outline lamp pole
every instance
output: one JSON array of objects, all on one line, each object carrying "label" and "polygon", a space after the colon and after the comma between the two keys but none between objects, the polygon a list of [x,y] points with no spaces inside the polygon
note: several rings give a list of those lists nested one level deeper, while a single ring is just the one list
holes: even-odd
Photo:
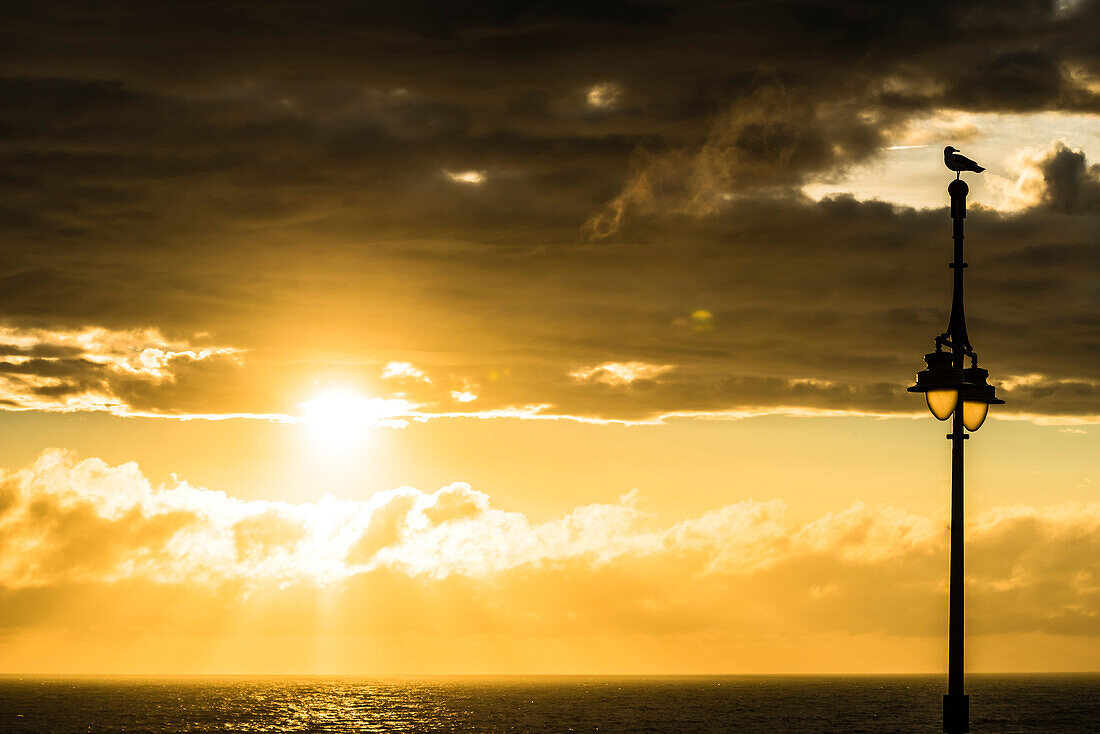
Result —
[{"label": "lamp pole", "polygon": [[[954,257],[950,265],[953,271],[952,307],[947,331],[935,338],[935,351],[924,356],[928,368],[917,373],[917,382],[907,391],[925,394],[930,410],[941,421],[951,419],[952,432],[947,435],[952,447],[950,544],[948,676],[948,690],[943,699],[943,731],[949,734],[962,734],[969,731],[969,697],[964,692],[964,441],[983,424],[990,405],[1003,404],[995,395],[995,388],[986,382],[987,371],[977,366],[977,355],[970,344],[966,329],[963,301],[963,271],[967,266],[963,259],[963,232],[968,185],[957,177],[948,187],[953,223]],[[963,366],[966,358],[972,359],[970,368]]]},{"label": "lamp pole", "polygon": [[[964,525],[964,441],[970,437],[964,431],[963,410],[953,410],[951,434],[947,435],[952,443],[949,609],[948,691],[943,700],[943,731],[952,734],[960,734],[969,731],[969,696],[964,693]],[[952,353],[952,369],[962,370],[967,352],[973,355],[966,331],[963,301],[963,271],[967,266],[963,259],[963,229],[968,186],[959,178],[948,186],[951,203],[954,247],[952,308],[948,331]]]}]

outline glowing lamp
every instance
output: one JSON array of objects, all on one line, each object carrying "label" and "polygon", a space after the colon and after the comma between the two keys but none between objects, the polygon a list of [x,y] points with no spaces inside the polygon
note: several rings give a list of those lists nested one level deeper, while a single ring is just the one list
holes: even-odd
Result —
[{"label": "glowing lamp", "polygon": [[985,421],[990,405],[998,405],[1006,402],[995,397],[995,388],[987,383],[988,371],[976,366],[964,370],[964,380],[970,385],[962,390],[961,395],[963,406],[963,422],[966,429],[972,432],[977,431]]},{"label": "glowing lamp", "polygon": [[927,405],[931,413],[940,421],[944,421],[951,417],[956,407],[958,399],[958,391],[953,389],[932,389],[925,393]]},{"label": "glowing lamp", "polygon": [[924,393],[929,409],[936,418],[942,421],[948,419],[955,410],[960,390],[969,386],[965,379],[964,370],[953,368],[951,354],[941,351],[934,351],[924,356],[928,368],[917,373],[915,385],[907,388],[907,392]]},{"label": "glowing lamp", "polygon": [[984,422],[988,412],[988,403],[968,400],[963,400],[963,424],[967,430],[973,432],[978,430]]}]

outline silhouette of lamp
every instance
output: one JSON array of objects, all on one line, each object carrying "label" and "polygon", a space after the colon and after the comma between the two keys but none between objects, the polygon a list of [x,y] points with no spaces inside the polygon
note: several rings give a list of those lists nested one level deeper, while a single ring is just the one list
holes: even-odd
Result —
[{"label": "silhouette of lamp", "polygon": [[943,421],[950,418],[956,407],[960,390],[967,385],[964,378],[964,370],[952,367],[952,354],[938,350],[925,355],[926,369],[917,373],[917,383],[906,390],[909,392],[924,393],[929,409],[938,420]]},{"label": "silhouette of lamp", "polygon": [[963,405],[962,422],[967,431],[976,432],[982,425],[987,417],[989,405],[1005,403],[995,396],[995,388],[987,383],[988,371],[976,366],[961,370],[953,368],[951,352],[935,351],[924,356],[928,368],[917,373],[917,383],[906,391],[924,394],[930,411],[939,421],[949,420],[957,408],[960,397]]},{"label": "silhouette of lamp", "polygon": [[963,404],[963,414],[962,418],[964,426],[969,432],[976,432],[984,423],[990,405],[1003,405],[1005,401],[996,397],[994,386],[987,383],[988,371],[976,366],[964,370],[965,381],[971,385],[961,390],[961,397]]},{"label": "silhouette of lamp", "polygon": [[[949,627],[948,672],[948,692],[943,699],[943,732],[961,734],[969,731],[969,697],[963,693],[963,647],[964,575],[963,550],[964,504],[963,441],[969,438],[967,431],[976,432],[984,423],[990,406],[1005,403],[996,397],[994,387],[987,382],[988,371],[977,366],[977,355],[970,343],[966,329],[963,302],[963,271],[967,266],[963,259],[963,227],[968,186],[959,178],[948,185],[951,204],[954,246],[952,307],[947,331],[935,338],[935,350],[925,355],[926,368],[917,373],[916,384],[908,388],[909,392],[924,394],[930,411],[940,421],[952,420],[952,432],[946,437],[952,441]],[[963,367],[966,358],[971,359],[971,367]]]}]

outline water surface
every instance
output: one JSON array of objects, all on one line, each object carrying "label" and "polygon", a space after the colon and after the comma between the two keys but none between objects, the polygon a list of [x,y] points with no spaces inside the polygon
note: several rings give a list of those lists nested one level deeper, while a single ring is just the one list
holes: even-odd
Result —
[{"label": "water surface", "polygon": [[[749,734],[808,732],[883,733],[939,732],[944,678],[936,676],[866,676],[570,677],[368,678],[328,677],[55,678],[0,676],[0,731],[13,733],[108,732],[600,732],[735,732]],[[1100,731],[1100,675],[974,676],[968,678],[973,732],[1075,734]]]}]

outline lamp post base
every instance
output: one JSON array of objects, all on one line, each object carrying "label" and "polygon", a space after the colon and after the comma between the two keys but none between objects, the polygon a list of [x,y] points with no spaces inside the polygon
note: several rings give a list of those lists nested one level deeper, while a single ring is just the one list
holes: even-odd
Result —
[{"label": "lamp post base", "polygon": [[944,694],[943,699],[943,731],[948,734],[963,734],[970,731],[969,726],[969,696],[962,694]]}]

